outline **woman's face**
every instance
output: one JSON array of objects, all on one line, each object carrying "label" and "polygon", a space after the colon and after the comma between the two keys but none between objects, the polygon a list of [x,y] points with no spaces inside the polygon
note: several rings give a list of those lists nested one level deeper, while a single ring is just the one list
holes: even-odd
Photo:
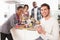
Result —
[{"label": "woman's face", "polygon": [[26,5],[24,9],[26,12],[28,9],[28,7]]},{"label": "woman's face", "polygon": [[45,17],[49,16],[50,11],[51,10],[46,7],[48,6],[45,6],[41,7],[41,13],[43,17]]}]

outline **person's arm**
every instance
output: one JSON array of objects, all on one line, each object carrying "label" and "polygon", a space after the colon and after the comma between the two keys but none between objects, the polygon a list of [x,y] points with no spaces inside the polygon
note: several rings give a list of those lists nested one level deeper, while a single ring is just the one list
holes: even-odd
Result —
[{"label": "person's arm", "polygon": [[31,10],[31,15],[30,16],[34,17],[34,9]]},{"label": "person's arm", "polygon": [[57,21],[55,21],[52,29],[52,33],[51,34],[46,32],[45,35],[46,40],[47,39],[54,40],[58,40],[59,38],[59,26]]},{"label": "person's arm", "polygon": [[14,16],[16,15],[14,14],[8,19],[10,19],[10,23],[11,27],[15,27],[16,26]]},{"label": "person's arm", "polygon": [[40,8],[38,8],[38,13],[37,11],[38,15],[37,13],[38,17],[37,15],[38,18],[36,19],[40,20],[42,17],[40,10]]},{"label": "person's arm", "polygon": [[54,23],[52,27],[54,27],[50,30],[52,30],[51,33],[46,32],[42,27],[37,28],[38,33],[44,35],[42,36],[44,40],[45,39],[54,40],[58,40],[59,36],[59,26],[57,21],[54,21]]}]

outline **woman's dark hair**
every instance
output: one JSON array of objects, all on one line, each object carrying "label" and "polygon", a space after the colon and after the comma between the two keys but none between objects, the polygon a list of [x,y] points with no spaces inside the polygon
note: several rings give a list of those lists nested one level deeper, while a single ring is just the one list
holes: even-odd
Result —
[{"label": "woman's dark hair", "polygon": [[27,5],[27,9],[28,11],[29,7],[26,3],[24,6],[24,9]]},{"label": "woman's dark hair", "polygon": [[45,4],[42,4],[40,8],[44,6],[46,6],[49,10],[50,8],[50,6],[48,4],[44,3]]}]

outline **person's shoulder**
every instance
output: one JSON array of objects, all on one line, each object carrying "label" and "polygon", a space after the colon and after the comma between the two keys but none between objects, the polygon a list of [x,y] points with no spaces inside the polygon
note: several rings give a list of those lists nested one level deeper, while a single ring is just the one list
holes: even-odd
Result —
[{"label": "person's shoulder", "polygon": [[12,14],[9,19],[13,19],[16,15],[17,14]]},{"label": "person's shoulder", "polygon": [[17,16],[16,15],[16,13],[12,14],[13,17]]},{"label": "person's shoulder", "polygon": [[32,8],[32,12],[34,9],[35,8]]},{"label": "person's shoulder", "polygon": [[40,7],[38,7],[38,10],[40,10]]},{"label": "person's shoulder", "polygon": [[40,7],[37,7],[38,10],[40,10]]},{"label": "person's shoulder", "polygon": [[51,20],[55,22],[59,22],[58,21],[56,18],[52,17],[51,16]]},{"label": "person's shoulder", "polygon": [[15,16],[16,14],[15,13],[11,16]]},{"label": "person's shoulder", "polygon": [[51,18],[51,19],[56,20],[58,20],[56,18],[52,17]]}]

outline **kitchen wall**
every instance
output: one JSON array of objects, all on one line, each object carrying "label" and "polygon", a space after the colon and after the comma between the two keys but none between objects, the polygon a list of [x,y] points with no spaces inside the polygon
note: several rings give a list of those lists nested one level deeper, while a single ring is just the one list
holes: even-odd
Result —
[{"label": "kitchen wall", "polygon": [[32,3],[34,1],[38,2],[37,3],[37,5],[39,8],[41,4],[46,3],[50,5],[51,11],[51,16],[55,17],[57,19],[59,18],[57,17],[59,13],[58,6],[58,0],[18,0],[17,1],[21,3],[19,4],[28,4],[29,6],[29,11],[31,16],[31,9],[33,8]]},{"label": "kitchen wall", "polygon": [[0,30],[1,32],[1,27],[8,19],[14,12],[15,14],[15,4],[9,4],[4,1],[6,0],[1,0],[0,3]]},{"label": "kitchen wall", "polygon": [[[51,9],[51,15],[56,18],[57,18],[58,12],[58,0],[14,0],[20,3],[21,4],[28,4],[29,6],[29,12],[31,16],[31,10],[33,7],[32,6],[32,2],[35,1],[37,2],[37,6],[40,7],[41,4],[46,3],[50,5]],[[8,0],[1,0],[0,3],[0,26],[5,22],[7,21],[10,16],[14,13],[15,13],[15,8],[16,10],[15,6],[15,3],[10,4],[5,2]],[[4,16],[5,15],[6,16],[7,15],[6,19]]]}]

